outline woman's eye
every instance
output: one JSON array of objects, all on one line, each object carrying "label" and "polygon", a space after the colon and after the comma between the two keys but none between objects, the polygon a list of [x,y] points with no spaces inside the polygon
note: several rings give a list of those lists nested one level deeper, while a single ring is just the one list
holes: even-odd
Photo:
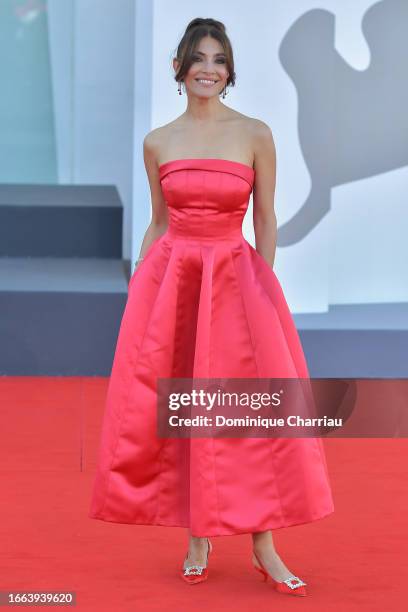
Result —
[{"label": "woman's eye", "polygon": [[[218,63],[222,63],[223,64],[227,61],[223,58],[219,58],[215,61]],[[193,62],[197,62],[201,61],[201,58],[197,56],[193,56]]]}]

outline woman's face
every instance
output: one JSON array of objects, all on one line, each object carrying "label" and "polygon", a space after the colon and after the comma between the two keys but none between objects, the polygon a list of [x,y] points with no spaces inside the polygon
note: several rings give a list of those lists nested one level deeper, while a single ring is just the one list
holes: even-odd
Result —
[{"label": "woman's face", "polygon": [[223,89],[228,78],[228,73],[226,63],[226,58],[221,43],[209,36],[207,36],[201,39],[193,55],[193,62],[188,72],[184,77],[184,81],[187,93],[200,97],[207,98],[219,95]]}]

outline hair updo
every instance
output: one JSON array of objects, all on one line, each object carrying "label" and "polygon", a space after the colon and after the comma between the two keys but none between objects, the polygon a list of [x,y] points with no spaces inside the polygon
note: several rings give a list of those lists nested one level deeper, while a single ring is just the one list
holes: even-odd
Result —
[{"label": "hair updo", "polygon": [[223,23],[211,18],[202,18],[198,17],[189,22],[187,26],[184,34],[178,45],[175,58],[179,61],[179,67],[174,77],[177,82],[182,81],[193,62],[193,55],[201,39],[206,36],[210,36],[221,43],[224,52],[226,56],[226,65],[229,75],[227,79],[226,86],[230,85],[234,86],[236,76],[234,70],[234,64],[232,47],[229,38],[226,33],[226,29]]}]

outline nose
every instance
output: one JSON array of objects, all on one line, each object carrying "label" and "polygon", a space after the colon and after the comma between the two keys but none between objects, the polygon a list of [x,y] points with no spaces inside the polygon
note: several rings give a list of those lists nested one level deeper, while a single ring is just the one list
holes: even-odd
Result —
[{"label": "nose", "polygon": [[213,60],[205,60],[203,66],[203,70],[206,72],[211,73],[214,69],[214,65],[212,61]]}]

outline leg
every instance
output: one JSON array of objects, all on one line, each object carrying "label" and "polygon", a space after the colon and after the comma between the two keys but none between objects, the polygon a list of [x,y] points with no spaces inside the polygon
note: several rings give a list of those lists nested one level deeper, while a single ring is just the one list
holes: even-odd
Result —
[{"label": "leg", "polygon": [[275,548],[271,530],[263,532],[257,532],[252,534],[253,548],[268,572],[276,581],[282,581],[293,575],[280,558]]},{"label": "leg", "polygon": [[200,537],[192,536],[190,530],[188,530],[189,543],[188,548],[188,554],[187,558],[184,563],[184,566],[189,565],[198,565],[205,566],[207,558],[207,537]]}]

